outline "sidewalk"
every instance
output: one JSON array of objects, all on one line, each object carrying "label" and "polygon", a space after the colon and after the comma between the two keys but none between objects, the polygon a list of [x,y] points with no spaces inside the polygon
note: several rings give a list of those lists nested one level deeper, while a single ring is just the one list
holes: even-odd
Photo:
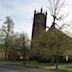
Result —
[{"label": "sidewalk", "polygon": [[[61,70],[67,70],[72,71],[72,68],[66,68],[67,65],[60,65],[57,67]],[[53,70],[56,69],[56,66],[47,66],[42,68],[43,69]]]}]

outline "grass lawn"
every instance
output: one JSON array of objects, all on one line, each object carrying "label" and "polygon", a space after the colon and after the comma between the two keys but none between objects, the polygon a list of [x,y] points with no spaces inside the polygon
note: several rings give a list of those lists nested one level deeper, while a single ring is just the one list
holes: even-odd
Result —
[{"label": "grass lawn", "polygon": [[[50,66],[52,64],[48,63],[40,63],[36,61],[27,61],[25,62],[26,66],[32,66],[37,67]],[[0,59],[0,63],[1,62],[9,64],[16,64],[17,65],[18,64],[23,66],[24,62],[22,61],[16,61],[8,60]]]},{"label": "grass lawn", "polygon": [[40,63],[36,61],[26,61],[26,65],[31,65],[42,66],[50,66],[52,64],[48,63]]},{"label": "grass lawn", "polygon": [[65,72],[72,72],[72,71],[62,71]]},{"label": "grass lawn", "polygon": [[72,65],[67,65],[69,66],[64,66],[67,68],[72,68]]},{"label": "grass lawn", "polygon": [[26,67],[39,68],[48,67],[46,66],[51,66],[51,64],[49,63],[40,63],[36,61],[26,61]]},{"label": "grass lawn", "polygon": [[68,70],[60,70],[60,72],[72,72],[72,71]]}]

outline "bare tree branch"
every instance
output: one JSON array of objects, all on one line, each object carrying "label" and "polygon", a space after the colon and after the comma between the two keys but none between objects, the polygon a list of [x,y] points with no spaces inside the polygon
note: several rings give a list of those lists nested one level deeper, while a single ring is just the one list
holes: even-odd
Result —
[{"label": "bare tree branch", "polygon": [[[71,22],[70,24],[64,24],[61,26],[60,27],[57,23],[56,25],[57,25],[59,29],[67,28],[69,26],[71,26]],[[67,27],[65,27],[65,26],[66,26]]]},{"label": "bare tree branch", "polygon": [[[65,0],[61,1],[62,0],[48,0],[49,4],[48,10],[49,9],[51,13],[51,15],[53,18],[52,26],[50,27],[57,25],[59,28],[60,29],[64,28],[66,26],[70,26],[70,24],[63,24],[60,28],[59,26],[56,22],[56,20],[59,21],[63,20],[69,16],[69,14],[66,14],[65,16],[65,11],[63,15],[62,12],[60,16],[59,15],[62,10],[62,8],[64,4]],[[68,11],[69,11],[69,10],[68,9]],[[59,17],[58,18],[58,16],[59,16]]]},{"label": "bare tree branch", "polygon": [[50,8],[51,14],[52,16],[53,12],[53,9],[51,0],[48,0],[48,1],[50,5],[49,10]]},{"label": "bare tree branch", "polygon": [[56,11],[57,11],[60,0],[57,0],[54,8],[54,15],[56,15]]},{"label": "bare tree branch", "polygon": [[58,7],[56,15],[58,15],[60,11],[64,4],[65,0],[64,0],[62,4]]}]

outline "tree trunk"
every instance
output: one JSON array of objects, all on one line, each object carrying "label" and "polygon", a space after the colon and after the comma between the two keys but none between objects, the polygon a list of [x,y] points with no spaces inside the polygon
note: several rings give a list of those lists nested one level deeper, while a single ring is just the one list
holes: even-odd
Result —
[{"label": "tree trunk", "polygon": [[59,61],[58,56],[56,56],[56,72],[58,72],[58,63]]},{"label": "tree trunk", "polygon": [[23,60],[24,67],[26,65],[25,62],[25,55],[24,58],[24,62]]},{"label": "tree trunk", "polygon": [[53,21],[51,27],[51,28],[56,26],[55,25],[56,16],[53,16]]},{"label": "tree trunk", "polygon": [[6,47],[5,50],[5,59],[7,59],[7,54],[8,50],[7,52],[8,48],[7,50],[8,46],[7,42],[6,40],[5,47]]},{"label": "tree trunk", "polygon": [[23,58],[24,56],[23,60],[24,58],[24,62],[23,62],[25,67],[26,63],[25,65],[26,58],[25,47],[24,48],[24,53]]},{"label": "tree trunk", "polygon": [[54,65],[54,56],[51,56],[51,64]]}]

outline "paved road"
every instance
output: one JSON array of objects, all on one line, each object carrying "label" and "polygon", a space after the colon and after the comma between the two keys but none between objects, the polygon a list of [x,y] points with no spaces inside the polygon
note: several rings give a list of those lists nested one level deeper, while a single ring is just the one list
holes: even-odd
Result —
[{"label": "paved road", "polygon": [[34,69],[21,67],[13,65],[5,64],[0,64],[0,72],[50,72],[52,71],[38,69]]}]

